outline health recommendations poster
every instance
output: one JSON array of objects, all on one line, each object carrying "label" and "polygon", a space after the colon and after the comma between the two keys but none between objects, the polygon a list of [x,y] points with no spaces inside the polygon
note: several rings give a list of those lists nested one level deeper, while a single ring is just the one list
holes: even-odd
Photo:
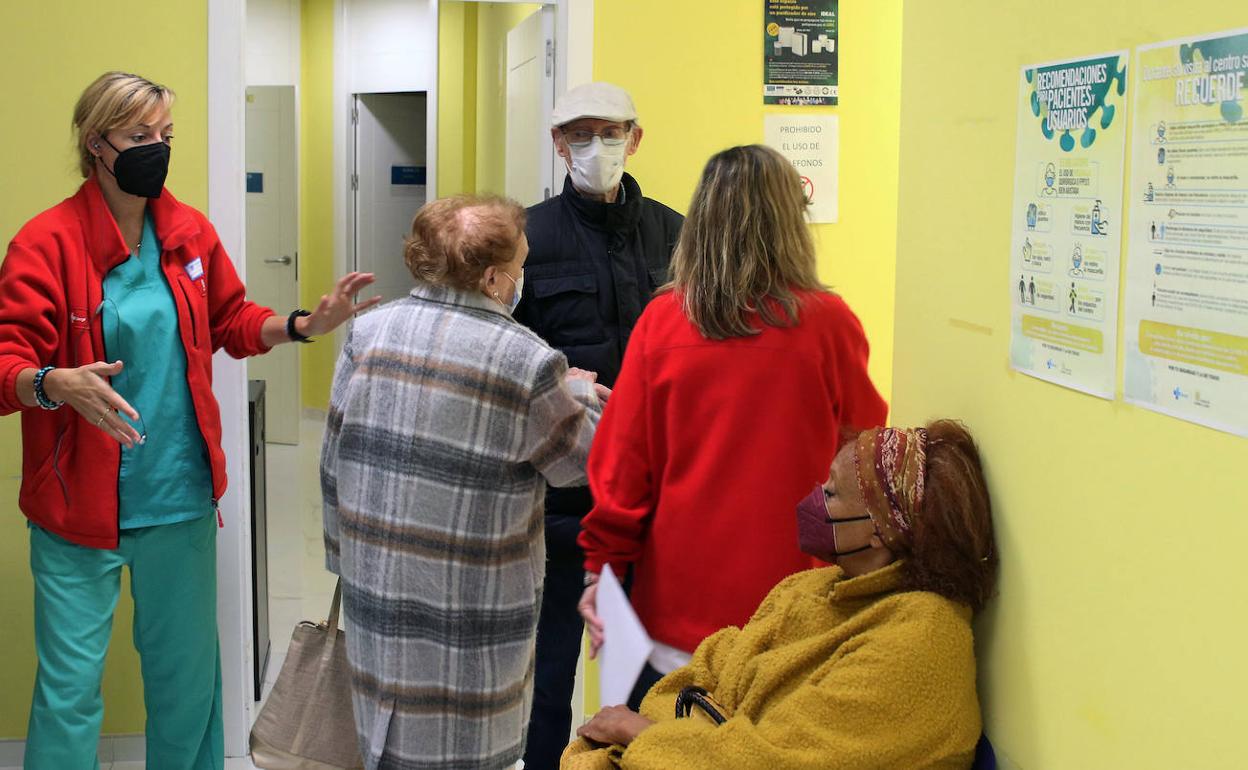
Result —
[{"label": "health recommendations poster", "polygon": [[1140,47],[1132,153],[1131,218],[1124,312],[1124,397],[1130,402],[1173,416],[1248,437],[1248,120],[1245,115],[1245,91],[1248,68],[1248,30]]},{"label": "health recommendations poster", "polygon": [[1011,365],[1025,374],[1107,399],[1114,397],[1123,177],[1125,156],[1127,51],[1028,67],[1020,71],[1013,222],[1008,289],[1012,305]]},{"label": "health recommendations poster", "polygon": [[838,101],[838,47],[839,23],[838,0],[764,0],[764,103],[788,105],[836,105]]}]

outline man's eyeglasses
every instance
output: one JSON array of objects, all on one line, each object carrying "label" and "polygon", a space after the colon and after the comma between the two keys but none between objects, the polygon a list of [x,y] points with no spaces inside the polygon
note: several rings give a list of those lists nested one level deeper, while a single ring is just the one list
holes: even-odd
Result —
[{"label": "man's eyeglasses", "polygon": [[618,146],[626,141],[631,130],[631,126],[610,125],[597,132],[585,129],[562,130],[562,134],[570,146],[584,146],[590,144],[594,137],[599,137],[604,145]]}]

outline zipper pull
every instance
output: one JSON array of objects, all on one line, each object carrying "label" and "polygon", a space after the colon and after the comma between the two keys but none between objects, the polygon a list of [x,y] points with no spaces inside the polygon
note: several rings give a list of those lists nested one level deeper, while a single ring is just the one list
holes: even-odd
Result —
[{"label": "zipper pull", "polygon": [[213,498],[212,504],[217,516],[218,524],[219,529],[223,529],[224,525],[223,518],[217,500]]}]

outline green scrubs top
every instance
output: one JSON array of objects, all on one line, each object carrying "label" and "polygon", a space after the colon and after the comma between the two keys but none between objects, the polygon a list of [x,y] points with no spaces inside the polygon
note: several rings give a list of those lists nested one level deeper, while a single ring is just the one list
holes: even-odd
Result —
[{"label": "green scrubs top", "polygon": [[118,484],[120,529],[129,529],[182,522],[210,514],[213,510],[211,471],[205,443],[196,419],[187,378],[187,358],[179,336],[177,312],[171,289],[160,266],[161,248],[149,212],[145,217],[139,252],[110,271],[103,280],[104,300],[100,306],[107,360],[123,360],[123,371],[111,380],[112,387],[140,414],[142,420],[132,423],[140,434],[146,433],[146,442],[122,451]]}]

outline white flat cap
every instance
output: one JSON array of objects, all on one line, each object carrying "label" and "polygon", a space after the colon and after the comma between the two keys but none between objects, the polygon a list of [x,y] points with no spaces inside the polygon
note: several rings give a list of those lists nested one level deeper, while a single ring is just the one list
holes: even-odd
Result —
[{"label": "white flat cap", "polygon": [[604,82],[595,82],[578,86],[570,90],[558,99],[552,114],[552,124],[557,127],[582,118],[592,118],[617,122],[637,121],[638,116],[631,97],[626,91],[615,85]]}]

